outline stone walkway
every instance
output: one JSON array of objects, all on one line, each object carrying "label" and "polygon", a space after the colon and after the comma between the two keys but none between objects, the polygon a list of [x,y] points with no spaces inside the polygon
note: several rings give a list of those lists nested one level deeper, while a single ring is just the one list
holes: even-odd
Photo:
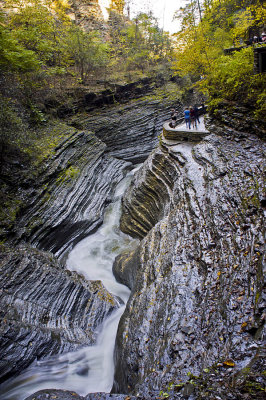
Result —
[{"label": "stone walkway", "polygon": [[190,127],[192,128],[191,129],[187,128],[185,122],[179,125],[174,128],[169,127],[169,122],[166,122],[163,127],[163,133],[162,138],[165,144],[170,144],[169,141],[179,142],[190,141],[199,141],[204,137],[209,134],[209,132],[205,126],[204,120],[204,116],[200,116],[200,121],[195,128]]},{"label": "stone walkway", "polygon": [[198,122],[196,128],[192,128],[192,123],[191,125],[191,129],[187,128],[185,122],[182,124],[175,127],[174,130],[179,131],[184,131],[188,132],[192,131],[199,132],[208,132],[207,128],[205,127],[204,116],[200,116],[199,118],[200,122],[199,124]]}]

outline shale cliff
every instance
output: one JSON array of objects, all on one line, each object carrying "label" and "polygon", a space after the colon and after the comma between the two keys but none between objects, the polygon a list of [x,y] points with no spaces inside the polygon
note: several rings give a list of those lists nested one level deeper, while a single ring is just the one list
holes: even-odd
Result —
[{"label": "shale cliff", "polygon": [[91,133],[87,131],[70,130],[70,135],[66,130],[66,139],[55,150],[55,154],[47,160],[38,174],[38,183],[31,188],[28,194],[28,202],[21,212],[22,216],[19,220],[15,229],[13,241],[16,243],[23,240],[37,247],[60,256],[81,238],[92,232],[102,223],[105,206],[110,202],[112,192],[115,186],[123,177],[126,169],[130,164],[124,161],[109,157],[106,153],[106,146]]},{"label": "shale cliff", "polygon": [[[6,242],[1,247],[0,267],[1,279],[0,289],[1,321],[0,327],[1,367],[0,382],[19,373],[34,361],[48,355],[61,353],[94,343],[98,328],[111,312],[119,306],[120,300],[109,294],[100,282],[88,282],[76,273],[67,271],[64,266],[65,257],[76,242],[93,232],[101,225],[106,207],[113,199],[115,186],[120,182],[129,168],[135,163],[144,160],[157,143],[161,125],[166,118],[171,103],[167,99],[163,105],[157,101],[143,100],[120,106],[107,108],[93,113],[76,115],[69,122],[74,128],[61,122],[55,129],[60,132],[61,140],[49,151],[44,161],[31,166],[10,160],[1,172],[5,191],[19,206],[14,211],[14,218],[12,222],[2,219],[2,238]],[[147,104],[147,110],[142,109],[143,104]],[[129,147],[124,146],[128,139]],[[94,129],[95,133],[87,129]]]},{"label": "shale cliff", "polygon": [[[121,224],[122,231],[142,240],[136,250],[122,254],[115,261],[114,272],[118,280],[131,288],[132,293],[119,326],[115,352],[116,371],[113,392],[122,394],[89,394],[86,399],[201,399],[262,399],[264,394],[263,347],[265,298],[263,277],[264,211],[266,203],[264,183],[265,143],[255,135],[226,126],[209,125],[210,135],[200,142],[166,143],[158,139],[173,100],[149,98],[73,115],[68,120],[68,126],[62,124],[63,139],[35,171],[25,171],[23,180],[14,180],[14,194],[18,192],[22,204],[11,226],[6,227],[6,244],[1,249],[0,267],[1,271],[0,299],[1,305],[1,381],[17,374],[33,361],[47,355],[64,352],[94,343],[98,326],[119,304],[120,300],[109,294],[99,282],[88,282],[76,273],[67,271],[64,266],[65,257],[76,242],[94,231],[102,222],[105,208],[113,198],[115,186],[133,164],[145,161],[123,198]],[[28,398],[40,400],[55,396],[59,399],[84,399],[72,392],[45,390]]]},{"label": "shale cliff", "polygon": [[1,247],[0,264],[1,279],[0,288],[1,321],[0,326],[1,343],[0,382],[24,370],[30,363],[44,356],[70,351],[85,345],[92,345],[97,338],[96,330],[111,312],[117,308],[120,301],[109,294],[100,281],[92,281],[88,282],[82,277],[65,269],[53,256],[28,247],[22,247],[15,249]]},{"label": "shale cliff", "polygon": [[121,225],[124,232],[143,239],[136,251],[119,256],[114,266],[115,277],[133,290],[119,327],[115,354],[116,366],[114,389],[116,393],[129,393],[145,398],[237,399],[244,395],[248,398],[258,399],[264,397],[263,358],[263,346],[265,315],[265,297],[263,275],[265,190],[264,181],[265,144],[256,137],[224,128],[223,132],[212,125],[209,136],[199,143],[174,143],[170,146],[161,145],[152,153],[136,176],[124,197]]},{"label": "shale cliff", "polygon": [[61,257],[78,241],[92,232],[102,223],[105,209],[112,199],[114,188],[132,165],[144,161],[158,142],[158,137],[161,132],[161,127],[167,118],[171,104],[170,100],[160,101],[148,97],[146,100],[136,100],[128,104],[109,107],[89,113],[83,112],[68,119],[69,126],[63,125],[56,128],[62,131],[62,140],[53,150],[53,154],[46,159],[34,172],[33,176],[28,173],[26,179],[20,185],[26,187],[23,199],[24,203],[20,209],[17,221],[9,233],[11,243],[16,245],[22,241]]}]

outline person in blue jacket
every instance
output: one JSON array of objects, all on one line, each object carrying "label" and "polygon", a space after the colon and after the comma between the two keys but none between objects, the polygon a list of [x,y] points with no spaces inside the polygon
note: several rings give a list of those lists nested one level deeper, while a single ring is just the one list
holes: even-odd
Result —
[{"label": "person in blue jacket", "polygon": [[191,125],[190,114],[190,110],[188,108],[187,106],[184,112],[184,116],[185,118],[186,128],[187,128],[191,129]]}]

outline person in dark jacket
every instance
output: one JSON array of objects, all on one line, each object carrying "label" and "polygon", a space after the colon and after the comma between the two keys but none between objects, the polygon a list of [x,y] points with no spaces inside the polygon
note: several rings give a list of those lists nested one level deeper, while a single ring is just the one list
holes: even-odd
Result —
[{"label": "person in dark jacket", "polygon": [[196,124],[197,122],[200,123],[199,116],[199,111],[197,106],[195,104],[194,109],[195,118]]},{"label": "person in dark jacket", "polygon": [[190,116],[192,127],[193,128],[197,128],[197,123],[195,117],[195,112],[193,107],[191,105],[190,107]]},{"label": "person in dark jacket", "polygon": [[175,128],[177,123],[177,113],[173,108],[171,111],[171,120],[170,124],[169,124],[171,128]]}]

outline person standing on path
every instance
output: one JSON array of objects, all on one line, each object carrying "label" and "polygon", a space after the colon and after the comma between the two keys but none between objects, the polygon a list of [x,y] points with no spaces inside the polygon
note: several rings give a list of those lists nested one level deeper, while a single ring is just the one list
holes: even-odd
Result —
[{"label": "person standing on path", "polygon": [[194,111],[196,124],[198,122],[200,125],[199,115],[199,111],[197,106],[195,104],[194,107]]},{"label": "person standing on path", "polygon": [[197,128],[197,123],[195,117],[195,112],[193,107],[191,105],[190,107],[190,117],[192,125],[192,128]]},{"label": "person standing on path", "polygon": [[186,127],[187,128],[191,129],[190,112],[188,108],[187,106],[186,109],[184,111],[184,115],[185,119]]},{"label": "person standing on path", "polygon": [[177,119],[177,113],[173,108],[171,111],[171,120],[170,127],[174,128],[176,127]]}]

